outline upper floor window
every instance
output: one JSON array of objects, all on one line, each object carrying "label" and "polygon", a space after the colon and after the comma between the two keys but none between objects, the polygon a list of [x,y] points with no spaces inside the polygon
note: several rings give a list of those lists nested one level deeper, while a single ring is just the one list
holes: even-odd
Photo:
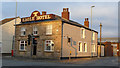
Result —
[{"label": "upper floor window", "polygon": [[95,32],[93,32],[92,35],[92,39],[95,40]]},{"label": "upper floor window", "polygon": [[47,25],[46,28],[46,35],[51,35],[52,33],[52,25]]},{"label": "upper floor window", "polygon": [[78,48],[79,52],[82,52],[82,44],[83,43],[79,42],[79,50]]},{"label": "upper floor window", "polygon": [[33,29],[33,35],[37,35],[38,34],[38,30],[36,26],[34,26]]},{"label": "upper floor window", "polygon": [[88,44],[84,43],[84,47],[83,51],[86,52],[87,52],[87,45]]},{"label": "upper floor window", "polygon": [[25,33],[26,30],[23,26],[21,29],[21,36],[25,36],[26,32]]},{"label": "upper floor window", "polygon": [[82,38],[85,38],[85,29],[82,28],[81,33]]},{"label": "upper floor window", "polygon": [[45,51],[54,51],[54,44],[52,40],[45,40]]},{"label": "upper floor window", "polygon": [[20,40],[20,44],[19,49],[20,50],[24,51],[25,50],[25,46],[27,46],[27,41],[22,40],[21,42]]}]

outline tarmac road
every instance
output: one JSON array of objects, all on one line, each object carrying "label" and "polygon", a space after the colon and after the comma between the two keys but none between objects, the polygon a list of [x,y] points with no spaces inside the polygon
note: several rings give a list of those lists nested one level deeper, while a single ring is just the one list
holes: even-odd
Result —
[{"label": "tarmac road", "polygon": [[85,58],[71,59],[70,61],[68,60],[39,60],[27,59],[13,58],[9,56],[5,57],[3,57],[0,61],[3,61],[1,62],[0,63],[2,63],[2,66],[111,66],[109,67],[114,66],[120,66],[120,63],[117,62],[120,61],[118,58],[119,57],[108,57],[96,58],[98,57],[94,58]]}]

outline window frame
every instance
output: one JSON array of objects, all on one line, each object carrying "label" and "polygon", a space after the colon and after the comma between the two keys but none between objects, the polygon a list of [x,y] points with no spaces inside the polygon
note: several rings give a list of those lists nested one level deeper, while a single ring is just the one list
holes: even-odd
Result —
[{"label": "window frame", "polygon": [[[21,27],[21,36],[25,36],[26,34],[26,28],[25,27]],[[25,35],[24,33],[25,31]]]},{"label": "window frame", "polygon": [[[20,40],[19,43],[19,50],[21,51],[25,51],[26,50],[25,46],[27,45],[27,41],[25,40]],[[21,44],[25,45],[24,46],[24,49],[21,49]],[[25,43],[20,43],[23,41]]]},{"label": "window frame", "polygon": [[95,40],[95,32],[92,32],[92,40]]},{"label": "window frame", "polygon": [[[35,26],[33,26],[33,35],[38,35],[38,28]],[[36,32],[37,30],[37,34],[34,34],[34,30]]]},{"label": "window frame", "polygon": [[81,38],[85,39],[83,38],[87,37],[85,35],[86,31],[85,33],[85,28],[81,28]]},{"label": "window frame", "polygon": [[50,24],[46,26],[46,35],[52,35],[52,28],[53,30],[52,24]]},{"label": "window frame", "polygon": [[[83,49],[84,47],[83,51],[86,52],[87,52],[88,47],[86,42],[84,42],[84,46]],[[85,46],[85,44],[86,44],[86,45]]]},{"label": "window frame", "polygon": [[[55,43],[51,40],[45,40],[45,42],[44,51],[53,52],[54,50],[54,46],[51,45]],[[50,50],[45,49],[47,48],[46,44],[49,44],[50,46]],[[46,43],[46,41],[52,41],[50,43]]]},{"label": "window frame", "polygon": [[[80,52],[84,51],[83,50],[82,47],[83,49],[82,43],[80,40],[78,43],[78,50]],[[82,44],[79,45],[80,42]]]},{"label": "window frame", "polygon": [[94,44],[92,44],[92,52],[96,52],[96,45]]}]

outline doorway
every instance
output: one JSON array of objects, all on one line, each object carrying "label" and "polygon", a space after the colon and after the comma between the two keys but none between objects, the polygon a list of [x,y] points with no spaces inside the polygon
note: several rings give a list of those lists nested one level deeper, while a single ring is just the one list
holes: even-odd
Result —
[{"label": "doorway", "polygon": [[36,55],[37,50],[37,46],[35,44],[33,47],[33,55]]}]

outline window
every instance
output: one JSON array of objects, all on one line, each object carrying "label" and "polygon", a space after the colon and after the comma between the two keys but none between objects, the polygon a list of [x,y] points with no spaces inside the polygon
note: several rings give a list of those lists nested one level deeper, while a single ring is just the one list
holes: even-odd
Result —
[{"label": "window", "polygon": [[82,51],[87,52],[87,45],[88,44],[84,43],[84,50]]},{"label": "window", "polygon": [[27,46],[27,41],[20,41],[20,46],[19,50],[23,50],[24,51],[25,50],[25,46]]},{"label": "window", "polygon": [[71,41],[71,38],[68,37],[68,43],[72,42]]},{"label": "window", "polygon": [[46,35],[51,35],[52,33],[52,25],[47,25],[46,28]]},{"label": "window", "polygon": [[21,36],[25,36],[26,33],[25,32],[26,30],[23,26],[21,29]]},{"label": "window", "polygon": [[92,52],[95,52],[95,48],[96,48],[94,44],[92,46]]},{"label": "window", "polygon": [[82,52],[82,44],[83,43],[79,42],[79,50],[78,48],[79,52]]},{"label": "window", "polygon": [[37,35],[38,34],[38,30],[36,26],[34,26],[33,29],[33,35]]},{"label": "window", "polygon": [[52,40],[46,40],[45,43],[45,51],[54,51],[54,44]]},{"label": "window", "polygon": [[93,31],[92,35],[92,39],[95,40],[95,33]]},{"label": "window", "polygon": [[85,38],[85,29],[82,28],[81,32],[82,38]]}]

